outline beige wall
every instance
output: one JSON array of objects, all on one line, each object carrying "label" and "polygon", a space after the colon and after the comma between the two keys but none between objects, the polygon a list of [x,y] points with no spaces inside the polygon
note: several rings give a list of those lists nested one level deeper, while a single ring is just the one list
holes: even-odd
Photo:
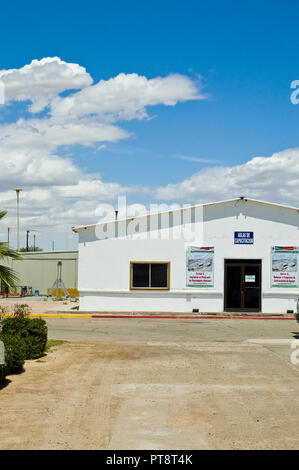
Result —
[{"label": "beige wall", "polygon": [[21,253],[24,259],[21,261],[12,260],[10,266],[19,274],[20,280],[20,285],[33,287],[33,294],[35,290],[39,290],[40,295],[47,295],[48,289],[52,287],[57,277],[57,265],[58,261],[62,261],[62,279],[66,287],[74,289],[78,287],[77,279],[78,265],[78,251],[57,251],[55,252],[37,252]]}]

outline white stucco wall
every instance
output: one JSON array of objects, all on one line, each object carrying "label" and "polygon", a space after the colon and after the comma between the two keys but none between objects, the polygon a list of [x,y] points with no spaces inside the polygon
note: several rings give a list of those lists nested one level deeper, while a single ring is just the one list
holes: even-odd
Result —
[{"label": "white stucco wall", "polygon": [[[196,215],[192,214],[192,227],[196,229],[197,239],[186,241],[186,235],[178,239],[167,239],[169,232],[166,222],[159,220],[151,234],[155,233],[155,239],[141,239],[148,236],[146,221],[151,220],[145,217],[141,219],[139,239],[124,235],[129,222],[119,222],[117,234],[122,238],[98,239],[94,228],[88,228],[80,232],[79,241],[79,267],[78,280],[80,295],[80,309],[109,312],[128,311],[191,312],[195,308],[202,312],[222,312],[224,308],[224,259],[260,259],[262,263],[262,313],[279,313],[296,309],[296,303],[299,292],[298,288],[271,288],[271,246],[299,246],[298,228],[299,213],[295,210],[249,201],[240,201],[204,206]],[[170,261],[170,291],[130,291],[130,261]],[[214,288],[186,287],[186,250],[187,246],[215,246]],[[254,245],[234,245],[234,231],[254,231]],[[182,223],[177,216],[171,218],[172,231],[177,235]],[[132,229],[132,223],[136,225],[136,221],[130,221]]]}]

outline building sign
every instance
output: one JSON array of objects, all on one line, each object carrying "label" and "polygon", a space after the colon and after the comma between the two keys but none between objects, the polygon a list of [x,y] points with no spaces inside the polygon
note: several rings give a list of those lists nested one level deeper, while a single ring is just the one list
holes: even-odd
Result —
[{"label": "building sign", "polygon": [[189,247],[187,250],[186,283],[188,287],[196,286],[197,287],[214,287],[214,247]]},{"label": "building sign", "polygon": [[271,255],[272,260],[271,267],[271,287],[298,287],[298,247],[290,246],[292,247],[282,247],[276,246],[272,247],[272,251]]},{"label": "building sign", "polygon": [[254,275],[245,275],[245,281],[246,283],[251,282],[255,283],[256,281],[256,276]]},{"label": "building sign", "polygon": [[254,242],[254,233],[252,232],[242,232],[237,231],[239,232],[234,232],[234,244],[253,244]]}]

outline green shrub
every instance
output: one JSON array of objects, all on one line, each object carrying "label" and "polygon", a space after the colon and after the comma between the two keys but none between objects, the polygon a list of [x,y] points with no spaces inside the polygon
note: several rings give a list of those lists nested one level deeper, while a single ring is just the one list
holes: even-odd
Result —
[{"label": "green shrub", "polygon": [[35,359],[41,357],[44,353],[46,348],[48,328],[45,320],[41,318],[32,318],[29,322],[27,329],[27,335],[25,339],[26,347],[26,359]]},{"label": "green shrub", "polygon": [[7,317],[2,320],[2,333],[6,335],[6,334],[11,335],[19,335],[23,337],[27,337],[28,327],[29,329],[30,318],[22,314],[18,314],[11,317]]},{"label": "green shrub", "polygon": [[7,307],[3,306],[0,306],[0,319],[2,315],[7,314]]},{"label": "green shrub", "polygon": [[14,315],[21,316],[25,316],[30,314],[31,313],[31,309],[28,304],[15,304],[14,307]]},{"label": "green shrub", "polygon": [[2,375],[5,374],[3,380],[7,374],[11,374],[22,371],[26,356],[26,346],[23,338],[17,335],[4,334],[2,331],[0,335],[0,340],[3,341],[5,349],[5,368],[1,366],[2,371]]},{"label": "green shrub", "polygon": [[45,351],[47,339],[47,323],[41,318],[30,318],[22,312],[15,314],[11,317],[4,318],[2,322],[2,335],[19,336],[23,339],[26,348],[25,359],[34,359],[42,356]]}]

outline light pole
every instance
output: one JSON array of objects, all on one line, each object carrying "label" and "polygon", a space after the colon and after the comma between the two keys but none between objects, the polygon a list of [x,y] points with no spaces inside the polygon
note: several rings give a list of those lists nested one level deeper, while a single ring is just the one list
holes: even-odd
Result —
[{"label": "light pole", "polygon": [[15,191],[16,191],[17,199],[17,251],[19,251],[20,247],[20,232],[19,215],[19,193],[23,190],[20,188],[16,188]]},{"label": "light pole", "polygon": [[26,250],[28,253],[29,249],[29,235],[30,231],[28,229],[26,232]]}]

